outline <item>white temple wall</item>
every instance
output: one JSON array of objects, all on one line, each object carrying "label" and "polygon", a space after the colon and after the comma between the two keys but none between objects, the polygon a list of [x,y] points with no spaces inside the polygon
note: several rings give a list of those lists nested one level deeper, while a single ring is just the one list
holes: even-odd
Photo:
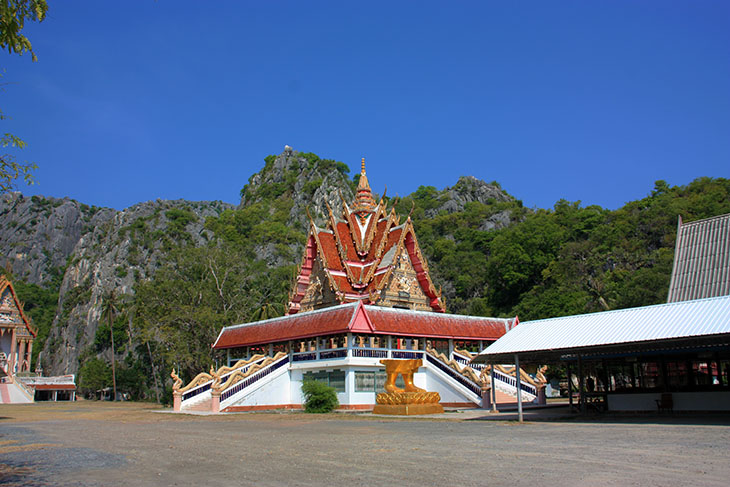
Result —
[{"label": "white temple wall", "polygon": [[282,373],[276,375],[270,380],[265,381],[260,387],[249,393],[243,399],[225,407],[238,406],[270,406],[287,405],[291,404],[292,400],[290,392],[290,378],[285,368]]},{"label": "white temple wall", "polygon": [[458,390],[443,378],[433,369],[429,367],[424,375],[426,379],[425,383],[422,384],[415,381],[416,385],[430,392],[438,392],[441,398],[440,403],[468,403],[475,404],[470,397],[460,393]]}]

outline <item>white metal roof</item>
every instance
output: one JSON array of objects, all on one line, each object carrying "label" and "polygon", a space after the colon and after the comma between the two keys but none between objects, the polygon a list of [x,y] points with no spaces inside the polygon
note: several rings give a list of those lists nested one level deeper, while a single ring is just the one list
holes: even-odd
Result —
[{"label": "white metal roof", "polygon": [[711,298],[595,313],[524,322],[515,327],[479,354],[481,355],[508,354],[587,347],[730,333],[730,296]]}]

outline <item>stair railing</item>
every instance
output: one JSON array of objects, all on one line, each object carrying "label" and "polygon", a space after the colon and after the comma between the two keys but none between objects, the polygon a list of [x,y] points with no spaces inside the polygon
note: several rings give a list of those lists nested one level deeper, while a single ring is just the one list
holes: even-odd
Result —
[{"label": "stair railing", "polygon": [[229,405],[224,403],[240,392],[248,387],[253,385],[277,370],[289,364],[289,355],[283,352],[279,352],[273,357],[267,357],[260,363],[253,364],[244,372],[237,370],[232,373],[224,383],[217,382],[213,385],[213,389],[220,394],[221,409]]},{"label": "stair railing", "polygon": [[427,349],[426,360],[454,379],[474,394],[481,400],[481,396],[482,380],[472,369],[467,366],[463,367],[457,362],[453,360],[449,360],[447,356],[431,348]]}]

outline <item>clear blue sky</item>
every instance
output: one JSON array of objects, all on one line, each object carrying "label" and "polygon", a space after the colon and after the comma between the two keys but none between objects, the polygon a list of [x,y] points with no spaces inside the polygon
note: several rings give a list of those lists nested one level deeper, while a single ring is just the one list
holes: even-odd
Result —
[{"label": "clear blue sky", "polygon": [[238,201],[239,191],[268,155],[282,152],[284,145],[345,162],[355,171],[364,155],[374,190],[406,195],[421,185],[449,186],[463,174],[497,182],[528,206],[550,207],[560,198],[613,208],[648,194],[657,178],[683,185],[700,176],[730,177],[730,2],[725,0],[452,2],[186,1],[174,0],[114,2],[51,0],[48,20],[25,27],[39,60],[0,53],[5,85],[0,97],[0,108],[13,119],[2,122],[2,130],[22,137],[29,144],[20,157],[37,162],[37,187],[20,187],[24,193],[71,197],[88,204],[119,208],[155,198]]}]

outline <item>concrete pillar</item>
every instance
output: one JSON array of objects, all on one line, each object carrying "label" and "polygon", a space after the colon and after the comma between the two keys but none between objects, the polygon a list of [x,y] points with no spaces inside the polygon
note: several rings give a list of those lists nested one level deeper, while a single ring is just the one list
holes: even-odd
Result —
[{"label": "concrete pillar", "polygon": [[220,411],[220,401],[221,391],[211,390],[211,412],[214,413],[219,413]]},{"label": "concrete pillar", "polygon": [[492,406],[491,401],[491,390],[484,381],[481,385],[482,408],[483,409],[491,409]]},{"label": "concrete pillar", "polygon": [[537,387],[537,404],[540,405],[546,405],[546,385],[544,384],[539,384]]},{"label": "concrete pillar", "polygon": [[490,367],[491,394],[492,412],[497,413],[496,395],[495,376],[495,364],[491,364]]},{"label": "concrete pillar", "polygon": [[27,347],[27,340],[23,338],[19,342],[18,361],[18,372],[24,372],[24,364],[26,355]]},{"label": "concrete pillar", "polygon": [[515,371],[516,383],[517,395],[518,415],[518,419],[521,424],[523,421],[522,394],[521,396],[521,375],[520,371],[519,358],[518,354],[515,354]]},{"label": "concrete pillar", "polygon": [[17,362],[17,341],[15,328],[13,328],[11,342],[11,346],[10,355],[8,359],[8,375],[12,376],[15,372],[15,365]]},{"label": "concrete pillar", "polygon": [[180,412],[181,410],[182,393],[178,391],[173,391],[173,410],[176,412]]},{"label": "concrete pillar", "polygon": [[449,339],[448,342],[448,359],[451,360],[453,359],[454,345],[454,341],[453,339]]},{"label": "concrete pillar", "polygon": [[28,370],[29,372],[33,370],[31,362],[32,362],[32,351],[33,341],[29,341],[27,354],[28,358]]}]

